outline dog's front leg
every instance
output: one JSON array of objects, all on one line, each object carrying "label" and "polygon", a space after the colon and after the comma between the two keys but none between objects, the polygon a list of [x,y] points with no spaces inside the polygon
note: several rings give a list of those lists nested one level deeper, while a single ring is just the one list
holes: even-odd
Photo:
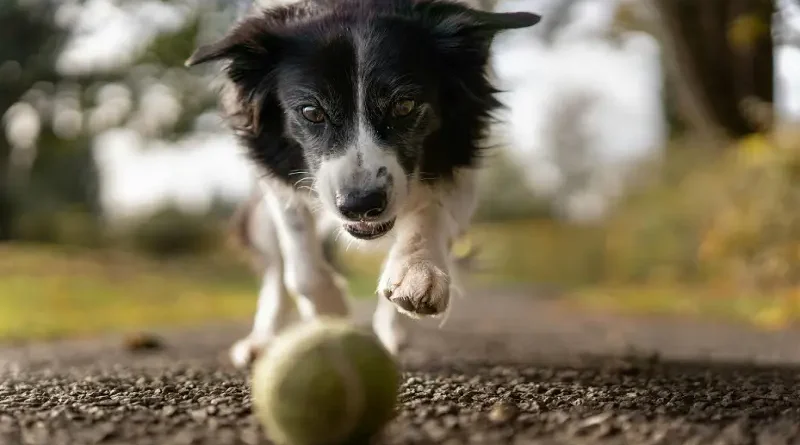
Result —
[{"label": "dog's front leg", "polygon": [[294,190],[281,184],[269,184],[263,187],[264,196],[273,218],[282,256],[284,261],[284,280],[287,288],[297,299],[297,306],[302,318],[308,320],[321,316],[330,316],[343,317],[348,315],[348,309],[345,297],[346,283],[333,269],[325,258],[322,243],[318,235],[314,219],[306,200]]},{"label": "dog's front leg", "polygon": [[248,208],[242,216],[245,226],[242,230],[246,235],[245,241],[253,252],[254,262],[262,272],[261,288],[258,295],[257,309],[251,331],[246,337],[236,342],[230,350],[230,358],[236,367],[247,367],[266,348],[276,334],[292,321],[295,305],[284,284],[284,262],[280,249],[274,219],[261,196],[259,201]]},{"label": "dog's front leg", "polygon": [[440,314],[448,308],[450,292],[449,261],[447,250],[448,238],[444,227],[442,202],[433,202],[405,217],[405,221],[397,228],[397,238],[388,255],[381,278],[378,292],[380,296],[393,302],[401,312],[414,317]]},{"label": "dog's front leg", "polygon": [[372,323],[373,331],[384,346],[392,355],[398,355],[401,350],[405,345],[407,340],[407,332],[397,308],[390,300],[379,295],[377,305],[372,318]]},{"label": "dog's front leg", "polygon": [[[456,237],[463,233],[475,208],[475,184],[473,171],[464,171],[457,175],[452,184],[436,186],[421,186],[413,192],[408,212],[398,220],[396,239],[388,255],[379,284],[378,295],[392,302],[400,312],[413,317],[439,315],[448,310],[454,269],[450,248]],[[384,332],[390,331],[384,327]]]}]

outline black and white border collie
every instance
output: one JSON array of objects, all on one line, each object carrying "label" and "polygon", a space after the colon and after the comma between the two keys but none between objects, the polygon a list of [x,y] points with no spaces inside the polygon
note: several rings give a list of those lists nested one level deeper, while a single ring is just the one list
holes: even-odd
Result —
[{"label": "black and white border collie", "polygon": [[245,230],[261,259],[263,282],[252,333],[231,348],[234,364],[246,366],[286,324],[294,303],[303,319],[348,315],[344,284],[325,257],[321,238],[334,226],[350,238],[371,243],[381,238],[392,240],[377,289],[379,303],[373,317],[373,330],[390,352],[396,353],[405,340],[397,312],[415,317],[440,315],[448,308],[455,270],[450,252],[452,242],[466,229],[476,204],[475,171],[493,111],[500,106],[488,74],[491,41],[499,31],[533,26],[540,17],[530,13],[489,13],[456,2],[436,0],[307,0],[268,8],[243,19],[220,41],[201,47],[186,61],[188,66],[224,60],[222,103],[231,125],[264,177],[259,181],[261,195],[248,214]]}]

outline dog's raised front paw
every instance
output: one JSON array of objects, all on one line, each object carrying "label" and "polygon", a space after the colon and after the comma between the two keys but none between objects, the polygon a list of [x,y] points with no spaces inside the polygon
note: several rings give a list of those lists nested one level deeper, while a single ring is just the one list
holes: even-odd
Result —
[{"label": "dog's raised front paw", "polygon": [[401,260],[389,262],[383,272],[378,290],[379,297],[388,299],[394,303],[400,312],[414,317],[435,315],[443,313],[449,305],[450,279],[447,273],[431,261],[419,260]]},{"label": "dog's raised front paw", "polygon": [[251,335],[236,342],[229,350],[229,357],[234,366],[238,368],[248,368],[263,352],[268,345],[268,341],[261,341],[254,339]]}]

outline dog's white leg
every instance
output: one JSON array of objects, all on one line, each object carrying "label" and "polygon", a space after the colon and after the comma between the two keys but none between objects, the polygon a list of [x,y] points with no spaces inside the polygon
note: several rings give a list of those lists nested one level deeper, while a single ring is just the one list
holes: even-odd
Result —
[{"label": "dog's white leg", "polygon": [[404,215],[404,220],[395,228],[398,232],[396,241],[390,251],[379,282],[378,296],[389,300],[396,305],[399,311],[414,317],[439,314],[445,311],[449,305],[450,289],[448,243],[442,209],[443,203],[437,200],[426,204],[412,214]]},{"label": "dog's white leg", "polygon": [[308,320],[321,316],[345,317],[349,312],[345,298],[346,290],[346,282],[333,269],[324,256],[322,241],[318,237],[316,225],[312,214],[305,199],[295,191],[280,184],[264,184],[265,199],[273,218],[280,247],[284,262],[284,281],[287,287],[297,298],[297,306],[303,319]]},{"label": "dog's white leg", "polygon": [[389,253],[379,284],[378,295],[394,303],[399,311],[413,317],[441,314],[448,309],[452,280],[453,260],[449,250],[455,238],[463,233],[474,211],[476,200],[474,171],[465,170],[457,174],[452,184],[433,187],[419,186],[413,191],[407,212],[398,221],[396,239]]},{"label": "dog's white leg", "polygon": [[278,267],[269,267],[264,274],[258,298],[257,309],[252,329],[248,336],[234,344],[230,352],[231,359],[235,366],[244,367],[248,365],[266,348],[273,337],[289,324],[292,318],[294,304],[283,283],[282,268]]},{"label": "dog's white leg", "polygon": [[269,343],[275,335],[292,321],[295,306],[284,284],[283,273],[283,261],[273,220],[264,202],[260,200],[253,208],[247,219],[246,225],[249,241],[256,257],[256,262],[263,270],[261,285],[257,305],[257,310],[250,334],[234,344],[230,351],[230,358],[236,367],[247,367]]},{"label": "dog's white leg", "polygon": [[372,326],[375,334],[387,350],[393,355],[397,355],[406,344],[407,338],[407,333],[399,313],[394,304],[388,299],[379,296],[377,304],[372,320]]}]

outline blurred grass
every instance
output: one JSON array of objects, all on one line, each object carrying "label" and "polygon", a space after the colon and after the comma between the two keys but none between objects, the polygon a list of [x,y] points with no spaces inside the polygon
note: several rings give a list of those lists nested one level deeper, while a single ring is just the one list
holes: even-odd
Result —
[{"label": "blurred grass", "polygon": [[[505,218],[475,224],[468,239],[478,249],[477,270],[468,276],[468,283],[500,286],[532,284],[566,290],[566,302],[577,306],[628,313],[665,314],[740,321],[768,328],[780,328],[800,322],[800,130],[783,129],[756,135],[722,147],[694,146],[685,142],[671,149],[664,164],[651,171],[641,167],[648,179],[625,198],[608,220],[596,225],[574,225],[542,217],[523,219],[513,212],[499,213]],[[185,218],[167,210],[132,233],[121,237],[118,247],[135,253],[122,253],[111,248],[85,248],[34,244],[0,245],[0,339],[26,339],[179,326],[224,320],[249,321],[255,310],[258,281],[240,254],[224,248],[219,224],[202,217]],[[374,293],[383,252],[340,251],[350,282],[351,294],[364,298]]]},{"label": "blurred grass", "polygon": [[[169,260],[157,260],[119,251],[45,246],[32,244],[0,246],[0,340],[31,340],[114,332],[130,332],[152,328],[190,326],[208,322],[233,321],[249,322],[255,309],[258,281],[244,261],[228,252]],[[597,278],[604,270],[596,268],[602,239],[596,228],[572,227],[547,221],[527,220],[476,225],[469,240],[480,248],[479,271],[470,276],[468,282],[485,285],[546,284],[568,289],[568,303],[578,307],[632,314],[665,314],[744,322],[766,327],[783,327],[800,318],[800,294],[794,299],[739,294],[731,295],[702,286],[680,285],[626,285],[597,284]],[[343,252],[353,296],[371,297],[381,262],[379,253]],[[574,253],[595,251],[595,255]]]},{"label": "blurred grass", "polygon": [[[0,340],[26,340],[89,335],[108,332],[127,332],[150,328],[175,327],[230,320],[249,322],[254,313],[259,283],[246,261],[234,251],[220,249],[163,257],[159,248],[155,255],[144,255],[140,248],[127,251],[46,244],[23,243],[0,246]],[[479,272],[470,277],[472,282],[502,285],[526,283],[549,283],[566,287],[577,276],[586,275],[593,265],[590,257],[557,255],[568,241],[571,250],[584,248],[591,241],[590,230],[582,237],[575,234],[584,230],[547,221],[524,220],[478,224],[469,239],[481,247]],[[348,250],[341,253],[347,272],[351,294],[357,297],[372,297],[375,288],[383,253]]]},{"label": "blurred grass", "polygon": [[[68,248],[25,244],[0,247],[0,340],[31,340],[114,332],[128,332],[151,328],[188,326],[229,320],[249,322],[255,309],[258,281],[243,260],[227,252],[169,260],[159,260],[111,250]],[[596,283],[605,270],[599,267],[603,239],[598,228],[573,227],[548,221],[526,220],[479,224],[472,232],[469,240],[480,248],[478,270],[467,279],[469,283],[482,285],[547,284],[568,290],[568,301],[577,306],[633,314],[668,314],[747,322],[767,327],[782,327],[800,318],[800,294],[792,307],[786,305],[789,300],[752,295],[725,295],[702,286],[646,284],[619,286]],[[350,251],[341,253],[348,272],[351,294],[357,297],[372,297],[381,262],[381,254]]]},{"label": "blurred grass", "polygon": [[[565,291],[563,302],[576,310],[595,310],[631,315],[657,315],[686,317],[747,324],[765,329],[779,329],[800,323],[800,289],[789,287],[776,291],[731,288],[718,282],[682,277],[678,280],[671,270],[688,267],[661,255],[656,239],[651,238],[652,253],[636,246],[640,262],[632,264],[631,279],[618,280],[619,271],[608,266],[616,253],[608,244],[608,227],[575,226],[546,220],[530,219],[477,224],[471,232],[467,242],[480,250],[477,269],[466,277],[468,285],[479,284],[483,287],[528,285]],[[361,277],[377,276],[381,259],[376,253],[348,252],[345,256],[349,268]],[[671,239],[664,237],[661,242],[672,243]],[[367,277],[361,280],[371,283]]]},{"label": "blurred grass", "polygon": [[[0,244],[0,340],[14,341],[90,335],[108,332],[130,332],[152,328],[189,326],[203,323],[236,320],[249,322],[254,313],[259,283],[244,260],[229,251],[165,260],[158,260],[122,251],[30,244]],[[356,275],[349,280],[353,295],[369,295],[375,284]]]},{"label": "blurred grass", "polygon": [[248,270],[240,265],[238,269],[207,259],[176,263],[147,260],[133,255],[117,252],[32,245],[8,245],[0,247],[0,338],[11,340],[81,335],[112,331],[120,332],[158,326],[180,326],[205,321],[235,319],[250,315],[255,307],[254,290],[255,281],[247,274]]},{"label": "blurred grass", "polygon": [[750,325],[767,330],[780,330],[800,323],[800,293],[791,299],[777,294],[772,296],[739,293],[721,294],[705,287],[695,286],[651,286],[622,287],[606,286],[583,289],[570,295],[570,305],[584,309],[591,309],[628,315],[660,315],[697,318],[710,321],[732,322]]}]

